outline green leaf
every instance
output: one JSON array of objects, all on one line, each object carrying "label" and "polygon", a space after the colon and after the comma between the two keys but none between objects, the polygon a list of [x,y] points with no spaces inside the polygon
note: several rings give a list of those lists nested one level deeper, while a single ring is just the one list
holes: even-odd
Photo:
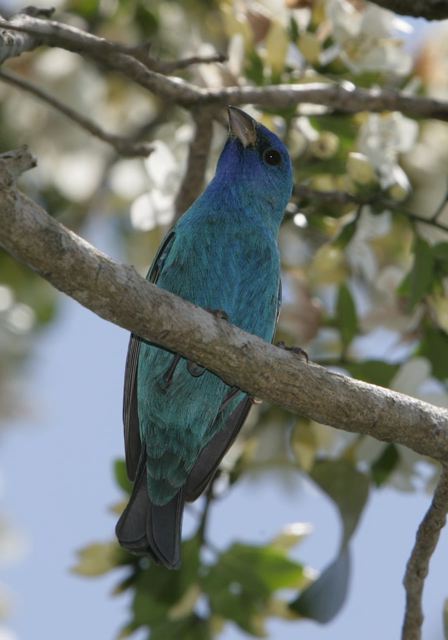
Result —
[{"label": "green leaf", "polygon": [[150,37],[156,35],[159,25],[159,21],[156,14],[149,9],[149,3],[145,3],[137,2],[135,8],[135,24],[138,28],[140,33],[143,37]]},{"label": "green leaf", "polygon": [[310,587],[304,591],[298,599],[291,603],[290,608],[296,613],[304,617],[309,618],[321,623],[328,623],[336,616],[344,604],[349,585],[350,567],[350,557],[348,548],[346,546],[337,557]]},{"label": "green leaf", "polygon": [[353,237],[356,231],[358,222],[358,216],[354,216],[348,223],[343,226],[334,241],[334,243],[341,249],[345,249],[346,247]]},{"label": "green leaf", "polygon": [[344,283],[339,288],[338,296],[336,304],[336,314],[338,326],[342,342],[344,351],[358,332],[358,324],[355,304],[351,294],[348,288]]},{"label": "green leaf", "polygon": [[388,444],[378,457],[372,464],[370,469],[372,478],[374,482],[378,487],[385,483],[396,467],[400,459],[399,451],[395,444]]},{"label": "green leaf", "polygon": [[415,306],[424,296],[430,292],[434,283],[434,267],[435,265],[434,256],[430,246],[423,238],[417,236],[414,245],[414,262],[411,271],[403,280],[398,290],[399,294],[407,296],[409,309],[413,310]]},{"label": "green leaf", "polygon": [[139,573],[135,582],[135,593],[132,605],[133,621],[139,626],[148,626],[152,627],[161,623],[166,620],[169,611],[178,603],[192,583],[198,581],[199,559],[199,541],[194,537],[182,544],[182,568],[178,571],[169,571],[163,567],[152,563],[148,569]]},{"label": "green leaf", "polygon": [[424,356],[430,361],[433,375],[443,381],[448,379],[448,335],[442,330],[431,327],[427,327],[419,348],[419,354]]},{"label": "green leaf", "polygon": [[324,571],[315,582],[298,596],[289,606],[293,611],[322,623],[327,623],[335,617],[343,605],[347,596],[349,583],[350,561],[348,545],[358,523],[368,497],[369,487],[369,480],[367,476],[356,469],[348,460],[322,460],[315,464],[310,476],[319,486],[336,504],[343,524],[343,534],[339,552],[336,558]]},{"label": "green leaf", "polygon": [[71,570],[73,573],[88,577],[97,577],[105,574],[123,563],[124,553],[120,548],[116,542],[108,542],[106,543],[93,543],[83,548],[77,552],[78,556],[78,562]]},{"label": "green leaf", "polygon": [[114,474],[115,479],[118,485],[126,494],[130,495],[132,491],[132,484],[128,477],[126,468],[126,464],[124,459],[116,459],[113,464]]},{"label": "green leaf", "polygon": [[213,637],[209,622],[195,614],[194,614],[180,620],[173,620],[167,621],[151,629],[150,640],[172,640],[176,639],[183,640],[212,640]]},{"label": "green leaf", "polygon": [[342,520],[343,526],[343,532],[342,547],[346,545],[355,530],[367,500],[369,491],[369,479],[367,475],[357,470],[355,466],[347,460],[324,460],[316,462],[310,476],[329,497],[334,501]]},{"label": "green leaf", "polygon": [[299,29],[298,24],[295,18],[291,15],[289,20],[288,31],[289,38],[292,43],[296,43],[299,37]]},{"label": "green leaf", "polygon": [[300,587],[304,582],[303,566],[288,558],[284,550],[270,546],[259,547],[236,543],[220,555],[215,565],[211,566],[202,580],[202,587],[209,596],[210,606],[214,614],[234,622],[245,631],[258,637],[264,634],[264,621],[267,605],[272,593],[278,589]]},{"label": "green leaf", "polygon": [[401,365],[388,363],[381,360],[370,360],[365,362],[344,364],[344,367],[351,375],[360,380],[370,383],[385,387],[388,387]]},{"label": "green leaf", "polygon": [[442,243],[438,243],[432,247],[432,251],[433,255],[436,259],[444,262],[448,262],[448,242],[440,242]]},{"label": "green leaf", "polygon": [[257,85],[263,85],[264,81],[264,66],[263,61],[255,50],[251,50],[246,57],[246,66],[245,70],[247,78],[253,82]]}]

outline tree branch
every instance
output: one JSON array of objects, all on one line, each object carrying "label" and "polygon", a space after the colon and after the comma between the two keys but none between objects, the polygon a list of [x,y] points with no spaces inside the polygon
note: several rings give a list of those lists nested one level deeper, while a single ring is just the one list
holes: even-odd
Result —
[{"label": "tree branch", "polygon": [[401,203],[383,197],[376,192],[373,196],[365,197],[338,190],[322,191],[317,190],[304,185],[297,185],[294,189],[293,195],[296,206],[300,208],[305,200],[305,204],[312,203],[314,207],[320,203],[327,205],[335,205],[356,204],[361,206],[370,205],[377,207],[383,207],[395,212],[399,213],[407,217],[414,222],[433,227],[448,233],[448,225],[444,224],[437,220],[447,203],[446,197],[431,217],[424,217],[415,213],[404,207]]},{"label": "tree branch", "polygon": [[445,525],[448,508],[448,469],[443,467],[439,481],[430,506],[417,531],[415,544],[408,562],[403,583],[406,591],[406,603],[405,616],[402,631],[402,640],[420,640],[423,621],[422,599],[424,583],[429,571],[429,563],[438,541],[441,530]]},{"label": "tree branch", "polygon": [[118,71],[141,86],[167,100],[171,100],[181,104],[194,102],[197,98],[199,91],[196,87],[179,79],[167,78],[163,75],[151,70],[139,60],[128,53],[129,49],[120,45],[81,30],[75,27],[50,20],[46,20],[19,15],[9,22],[0,18],[0,28],[27,33],[35,37],[36,46],[43,44],[54,47],[58,47],[87,56],[107,67]]},{"label": "tree branch", "polygon": [[293,412],[346,431],[367,434],[381,440],[403,444],[421,454],[440,460],[448,458],[448,411],[399,393],[351,379],[313,364],[307,364],[289,351],[270,345],[174,295],[147,282],[130,267],[116,263],[49,216],[43,210],[15,188],[13,177],[34,163],[32,156],[23,151],[0,155],[0,246],[40,274],[56,287],[102,317],[150,341],[181,354],[213,371],[227,382]]},{"label": "tree branch", "polygon": [[192,56],[171,61],[166,61],[155,58],[149,54],[151,43],[149,42],[135,46],[119,45],[114,45],[120,48],[121,52],[132,56],[141,62],[149,69],[167,75],[179,70],[185,69],[194,65],[201,64],[222,63],[228,58],[223,54],[214,54],[206,56]]},{"label": "tree branch", "polygon": [[409,16],[422,17],[428,20],[442,20],[448,18],[448,0],[369,0],[372,2],[382,7],[399,14]]},{"label": "tree branch", "polygon": [[[12,30],[13,25],[24,25],[31,18],[24,14],[20,14],[7,22],[5,28],[0,28],[0,65],[9,58],[18,57],[24,52],[32,50],[40,46],[41,42],[34,35]],[[6,24],[2,20],[3,25]]]},{"label": "tree branch", "polygon": [[113,147],[121,155],[127,157],[146,157],[154,150],[148,142],[135,142],[131,139],[106,132],[92,121],[55,98],[38,87],[27,81],[12,73],[0,70],[0,80],[17,87],[33,95],[62,113],[85,130]]},{"label": "tree branch", "polygon": [[193,111],[195,127],[193,138],[190,143],[187,165],[187,168],[175,201],[175,205],[176,219],[182,215],[200,194],[204,186],[206,168],[212,140],[213,130],[213,116],[209,109],[203,109]]},{"label": "tree branch", "polygon": [[348,82],[339,84],[335,83],[282,84],[259,87],[244,87],[234,86],[217,89],[202,88],[178,78],[168,77],[151,69],[130,53],[133,49],[93,35],[71,26],[54,21],[24,16],[22,22],[19,16],[13,21],[0,20],[0,28],[24,32],[36,37],[36,47],[40,42],[50,46],[56,46],[88,56],[97,62],[123,74],[128,78],[165,100],[189,108],[208,104],[216,106],[250,104],[277,109],[289,108],[305,103],[324,105],[333,110],[350,113],[362,111],[380,112],[387,111],[399,111],[410,117],[421,118],[434,118],[448,122],[448,102],[422,97],[410,96],[393,90],[369,89],[360,89]]}]

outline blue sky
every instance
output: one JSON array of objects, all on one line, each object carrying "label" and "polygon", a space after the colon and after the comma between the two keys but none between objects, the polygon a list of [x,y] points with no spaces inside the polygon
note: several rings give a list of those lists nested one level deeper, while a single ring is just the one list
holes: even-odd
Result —
[{"label": "blue sky", "polygon": [[[78,640],[82,638],[112,639],[126,619],[127,597],[111,598],[110,592],[120,575],[96,579],[84,579],[69,573],[77,549],[91,542],[112,539],[115,520],[106,508],[121,498],[112,478],[112,462],[123,453],[121,414],[122,377],[127,341],[126,332],[102,320],[68,299],[63,298],[59,320],[39,340],[28,376],[30,401],[34,414],[28,422],[13,425],[4,434],[1,450],[4,491],[3,509],[10,520],[25,532],[29,540],[29,549],[23,560],[3,571],[2,580],[13,590],[15,607],[8,626],[15,632],[15,640]],[[401,579],[418,524],[429,502],[430,496],[405,494],[385,488],[372,496],[354,540],[354,569],[349,600],[341,614],[330,627],[306,623],[274,623],[269,626],[270,638],[319,640],[329,638],[374,640],[399,637],[404,601]],[[297,557],[316,568],[323,568],[337,548],[339,537],[339,522],[333,507],[313,486],[299,478],[286,489],[273,472],[261,483],[249,479],[213,508],[209,534],[215,545],[224,546],[236,539],[263,543],[278,533],[284,524],[296,521],[313,522],[315,532],[296,551]],[[442,639],[442,605],[448,591],[445,568],[448,555],[448,540],[443,537],[433,561],[425,595],[426,620],[424,637],[428,640]],[[120,258],[103,224],[99,224],[94,233],[87,236],[98,246]],[[246,637],[230,625],[222,636],[223,640],[235,640]]]}]

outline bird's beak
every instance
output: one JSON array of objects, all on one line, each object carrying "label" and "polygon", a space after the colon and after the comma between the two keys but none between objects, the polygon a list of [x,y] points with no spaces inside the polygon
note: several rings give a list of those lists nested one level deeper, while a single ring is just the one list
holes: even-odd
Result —
[{"label": "bird's beak", "polygon": [[240,109],[235,107],[229,106],[228,111],[229,124],[230,134],[239,139],[244,148],[255,145],[257,137],[256,126],[256,121],[246,113]]}]

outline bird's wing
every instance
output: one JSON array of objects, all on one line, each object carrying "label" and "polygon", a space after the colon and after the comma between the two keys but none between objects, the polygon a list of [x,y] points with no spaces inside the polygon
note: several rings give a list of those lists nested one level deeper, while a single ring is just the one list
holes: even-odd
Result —
[{"label": "bird's wing", "polygon": [[[192,502],[196,500],[203,491],[216,472],[224,456],[235,440],[239,433],[246,419],[254,400],[251,396],[244,394],[238,405],[228,412],[223,425],[215,433],[211,439],[201,452],[187,479],[184,491],[185,500]],[[272,337],[272,341],[274,338],[279,316],[282,298],[282,286],[280,279],[278,291],[276,319]]]},{"label": "bird's wing", "polygon": [[[136,476],[141,450],[141,445],[139,429],[137,397],[137,368],[141,341],[139,337],[131,334],[128,348],[125,371],[123,406],[123,417],[126,461],[127,473],[130,480],[134,481]],[[152,283],[156,283],[172,245],[175,237],[175,232],[171,231],[166,237],[164,241],[160,247],[147,275],[147,280]]]}]

